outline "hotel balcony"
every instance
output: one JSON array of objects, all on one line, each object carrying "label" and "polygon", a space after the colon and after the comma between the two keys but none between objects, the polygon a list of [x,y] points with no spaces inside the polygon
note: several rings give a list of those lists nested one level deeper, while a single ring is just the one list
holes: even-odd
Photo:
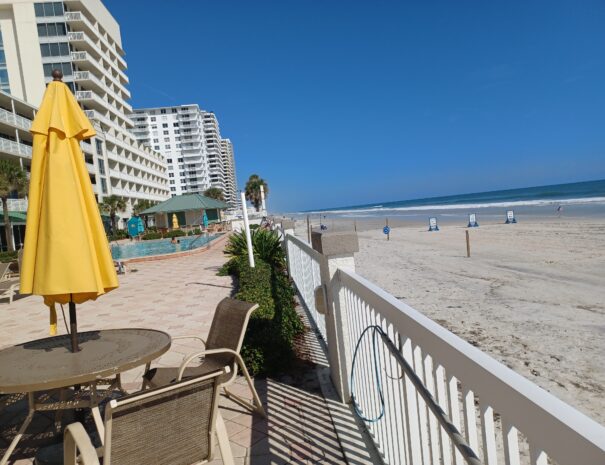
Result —
[{"label": "hotel balcony", "polygon": [[18,115],[2,108],[0,108],[0,123],[5,123],[15,128],[21,129],[27,131],[29,131],[31,127],[31,120]]},{"label": "hotel balcony", "polygon": [[97,75],[101,75],[106,77],[111,80],[111,82],[119,88],[122,94],[121,99],[129,99],[131,95],[128,89],[114,76],[110,73],[108,73],[106,69],[93,54],[85,51],[73,51],[71,54],[71,59],[81,70],[91,70],[95,71]]},{"label": "hotel balcony", "polygon": [[121,84],[128,84],[129,80],[125,74],[105,52],[91,39],[89,35],[82,31],[77,31],[73,32],[68,32],[67,38],[70,43],[79,49],[91,53],[96,59],[103,58],[110,66],[111,70],[115,72],[119,76]]},{"label": "hotel balcony", "polygon": [[32,153],[32,147],[28,145],[18,142],[0,137],[0,154],[6,154],[15,156],[23,158],[27,158],[31,159]]},{"label": "hotel balcony", "polygon": [[78,11],[69,11],[64,14],[65,21],[70,25],[73,30],[85,29],[87,33],[98,38],[109,51],[112,58],[119,62],[123,71],[128,67],[123,57],[114,48],[99,32],[82,12]]}]

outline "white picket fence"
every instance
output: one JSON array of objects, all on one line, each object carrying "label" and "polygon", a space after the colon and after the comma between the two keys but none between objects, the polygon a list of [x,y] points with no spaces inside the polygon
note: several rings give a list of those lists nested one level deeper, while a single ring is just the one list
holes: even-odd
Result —
[{"label": "white picket fence", "polygon": [[325,321],[325,316],[317,311],[314,296],[314,290],[321,285],[320,264],[325,261],[325,258],[308,244],[304,242],[292,235],[288,235],[288,240],[286,241],[288,264],[292,278],[300,294],[303,303],[307,309],[313,321],[325,342],[327,339],[326,328]]},{"label": "white picket fence", "polygon": [[[338,269],[328,286],[333,300],[328,318],[333,318],[342,329],[340,340],[330,342],[326,329],[325,316],[317,312],[314,301],[314,289],[321,284],[321,266],[327,266],[327,259],[298,238],[287,234],[286,239],[290,273],[311,316],[327,340],[329,351],[338,350],[340,367],[330,367],[337,372],[345,372],[345,393],[350,393],[351,364],[355,347],[364,329],[373,325],[379,326],[397,346],[405,359],[484,464],[528,465],[605,465],[605,428],[574,409],[429,319],[354,272]],[[372,420],[380,415],[380,401],[375,369],[377,362],[382,383],[385,411],[380,421],[364,422],[386,464],[394,465],[459,465],[464,463],[462,456],[454,447],[445,429],[441,427],[395,359],[379,340],[374,351],[369,333],[359,346],[354,377],[354,398],[363,416]]]}]

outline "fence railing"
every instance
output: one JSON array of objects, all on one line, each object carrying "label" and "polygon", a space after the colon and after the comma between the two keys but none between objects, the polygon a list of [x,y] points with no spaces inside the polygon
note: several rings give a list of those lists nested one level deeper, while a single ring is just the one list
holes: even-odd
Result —
[{"label": "fence railing", "polygon": [[325,315],[319,313],[316,307],[314,294],[317,287],[321,286],[321,280],[320,269],[321,263],[325,261],[325,257],[316,251],[307,243],[291,235],[286,235],[286,244],[289,270],[292,278],[298,290],[304,304],[310,315],[311,319],[319,331],[324,341],[327,341]]},{"label": "fence railing", "polygon": [[[469,446],[486,465],[504,464],[509,465],[592,465],[605,463],[605,428],[550,394],[354,272],[339,268],[328,283],[321,283],[322,266],[328,266],[329,260],[296,237],[286,235],[290,273],[309,312],[325,338],[330,352],[336,351],[339,366],[330,368],[344,384],[343,393],[344,400],[349,400],[351,394],[371,436],[385,463],[392,465],[459,465],[464,463],[462,455],[453,445],[450,432],[441,426],[425,400],[379,337],[376,343],[368,333],[358,342],[364,330],[370,326],[379,326],[394,344],[437,403],[463,436]],[[341,333],[337,341],[331,339],[332,333],[325,334],[326,318],[315,309],[315,288],[326,285],[333,300],[327,304],[333,310],[327,313]],[[356,352],[353,388],[351,393],[351,365]],[[331,365],[336,359],[330,355]]]}]

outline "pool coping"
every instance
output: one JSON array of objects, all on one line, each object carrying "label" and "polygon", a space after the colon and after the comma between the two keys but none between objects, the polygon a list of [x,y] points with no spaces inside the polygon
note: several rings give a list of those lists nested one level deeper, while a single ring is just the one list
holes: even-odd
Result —
[{"label": "pool coping", "polygon": [[114,262],[120,262],[124,264],[163,260],[188,256],[203,252],[209,250],[214,245],[222,243],[230,234],[230,232],[218,233],[221,235],[205,245],[194,249],[170,253],[147,256],[127,258],[125,259],[114,259]]}]

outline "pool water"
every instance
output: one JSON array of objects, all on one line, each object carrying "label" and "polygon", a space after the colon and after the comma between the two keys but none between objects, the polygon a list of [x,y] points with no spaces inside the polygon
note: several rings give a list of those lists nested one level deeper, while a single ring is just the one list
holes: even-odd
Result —
[{"label": "pool water", "polygon": [[171,243],[171,239],[163,239],[117,244],[111,244],[111,250],[112,256],[114,260],[127,259],[131,258],[167,254],[191,250],[204,246],[217,237],[217,235],[211,235],[207,236],[186,236],[176,238],[181,242],[177,244]]}]

